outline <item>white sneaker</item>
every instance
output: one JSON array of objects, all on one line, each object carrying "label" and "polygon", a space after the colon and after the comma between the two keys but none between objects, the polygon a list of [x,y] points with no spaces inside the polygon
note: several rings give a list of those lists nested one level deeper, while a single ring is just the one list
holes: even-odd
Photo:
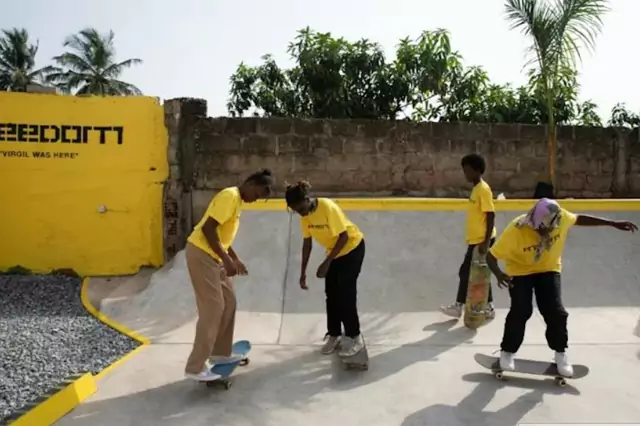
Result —
[{"label": "white sneaker", "polygon": [[321,349],[321,353],[327,355],[333,353],[338,347],[341,343],[341,337],[339,336],[331,336],[327,335],[324,339],[325,342]]},{"label": "white sneaker", "polygon": [[558,373],[565,377],[573,377],[573,368],[569,361],[568,357],[566,353],[560,352],[555,352],[555,361],[557,365]]},{"label": "white sneaker", "polygon": [[465,305],[456,302],[452,304],[447,306],[441,306],[440,309],[444,314],[455,318],[460,318],[462,314],[463,306]]},{"label": "white sneaker", "polygon": [[514,359],[515,355],[516,354],[503,351],[501,351],[500,358],[500,368],[505,371],[513,371],[515,370]]},{"label": "white sneaker", "polygon": [[347,337],[343,337],[341,344],[341,349],[338,354],[343,357],[355,356],[358,352],[364,348],[364,343],[361,334],[353,338]]},{"label": "white sneaker", "polygon": [[185,377],[198,381],[202,381],[204,382],[217,380],[221,378],[221,376],[210,371],[210,370],[205,364],[205,369],[201,372],[197,374],[191,373],[185,373]]}]

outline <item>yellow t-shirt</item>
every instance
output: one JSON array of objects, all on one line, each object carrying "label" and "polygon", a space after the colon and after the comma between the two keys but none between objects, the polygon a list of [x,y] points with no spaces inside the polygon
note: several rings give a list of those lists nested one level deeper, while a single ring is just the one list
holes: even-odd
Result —
[{"label": "yellow t-shirt", "polygon": [[204,223],[210,217],[218,222],[217,232],[221,245],[226,253],[233,242],[239,226],[239,219],[241,214],[242,200],[238,187],[230,187],[222,190],[213,198],[201,220],[195,227],[188,239],[189,242],[207,253],[220,262],[221,260],[211,248],[202,230]]},{"label": "yellow t-shirt", "polygon": [[[466,224],[466,240],[468,245],[474,245],[482,243],[485,239],[486,234],[487,212],[495,212],[495,207],[493,201],[493,195],[490,186],[482,179],[473,189],[469,198],[469,201]],[[498,230],[494,227],[490,238],[495,238]]]},{"label": "yellow t-shirt", "polygon": [[346,255],[359,245],[363,238],[363,234],[356,225],[349,220],[339,206],[333,201],[327,198],[317,198],[318,205],[315,211],[306,216],[302,216],[300,220],[302,234],[303,238],[313,238],[326,249],[327,255],[331,252],[337,241],[340,234],[345,231],[347,232],[349,239],[336,258]]},{"label": "yellow t-shirt", "polygon": [[526,215],[519,216],[511,222],[490,249],[490,253],[496,258],[505,262],[505,273],[510,276],[520,276],[546,272],[561,272],[562,266],[561,258],[568,231],[576,222],[578,216],[564,209],[561,209],[561,219],[558,227],[552,231],[550,236],[553,243],[550,250],[544,250],[538,262],[534,263],[535,250],[540,241],[540,235],[528,225],[517,229],[516,223]]}]

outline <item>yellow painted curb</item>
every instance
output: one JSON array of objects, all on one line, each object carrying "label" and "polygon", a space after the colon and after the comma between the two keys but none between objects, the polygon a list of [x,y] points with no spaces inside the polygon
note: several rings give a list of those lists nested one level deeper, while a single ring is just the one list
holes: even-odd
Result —
[{"label": "yellow painted curb", "polygon": [[9,426],[50,426],[71,411],[86,399],[97,391],[97,385],[96,380],[138,353],[150,343],[149,339],[120,324],[98,311],[91,303],[88,296],[88,290],[89,278],[84,278],[81,287],[80,299],[85,310],[102,322],[123,334],[141,343],[137,348],[117,360],[95,375],[89,373],[73,376],[63,382],[64,387],[58,387],[54,388],[55,393],[49,392],[10,417],[10,419],[20,415],[16,420],[9,420]]},{"label": "yellow painted curb", "polygon": [[[378,211],[460,211],[467,210],[469,199],[451,198],[331,198],[345,210]],[[640,199],[562,199],[557,201],[564,207],[573,211],[640,211]],[[531,208],[536,201],[532,199],[508,199],[506,200],[493,200],[497,211],[525,211]],[[260,201],[243,205],[243,210],[272,211],[287,211],[285,199],[270,199],[265,201]]]},{"label": "yellow painted curb", "polygon": [[110,318],[99,311],[91,303],[88,296],[88,285],[90,280],[87,276],[82,282],[80,298],[85,309],[92,315],[105,324],[125,335],[141,343],[141,345],[132,351],[128,353],[104,369],[94,376],[96,379],[101,377],[141,351],[146,346],[150,343],[149,339]]},{"label": "yellow painted curb", "polygon": [[64,387],[58,387],[51,392],[44,395],[21,411],[26,412],[14,421],[9,420],[9,426],[50,426],[73,409],[82,402],[97,391],[95,379],[91,373],[86,373],[78,378],[75,376],[63,382]]}]

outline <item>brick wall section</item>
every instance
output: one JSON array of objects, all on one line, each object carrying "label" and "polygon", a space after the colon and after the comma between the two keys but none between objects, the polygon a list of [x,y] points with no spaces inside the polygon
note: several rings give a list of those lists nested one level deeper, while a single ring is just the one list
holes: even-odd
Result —
[{"label": "brick wall section", "polygon": [[[193,189],[214,190],[240,183],[248,174],[261,167],[271,168],[277,175],[280,189],[283,181],[310,180],[316,193],[337,195],[360,194],[453,197],[466,196],[469,191],[461,173],[460,160],[467,153],[478,152],[486,156],[488,169],[485,177],[496,193],[502,192],[509,198],[530,197],[536,182],[545,176],[547,165],[545,126],[513,124],[419,123],[353,120],[314,120],[271,118],[210,118],[198,113],[198,118],[191,121],[186,144],[191,148],[193,164],[184,168],[182,177]],[[558,187],[561,198],[640,197],[640,143],[637,130],[576,127],[563,127],[558,130]]]}]

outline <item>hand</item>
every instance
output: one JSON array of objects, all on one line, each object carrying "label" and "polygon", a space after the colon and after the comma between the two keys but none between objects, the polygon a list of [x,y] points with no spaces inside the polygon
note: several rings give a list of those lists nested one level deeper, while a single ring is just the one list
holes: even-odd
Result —
[{"label": "hand", "polygon": [[638,228],[634,223],[627,221],[613,221],[611,225],[615,228],[619,230],[625,231],[629,231],[634,232],[638,230]]},{"label": "hand", "polygon": [[504,273],[500,273],[500,274],[496,276],[498,281],[497,286],[502,289],[507,288],[512,288],[513,286],[512,279],[513,278]]},{"label": "hand", "polygon": [[237,259],[235,259],[235,264],[237,271],[238,275],[245,276],[243,275],[248,275],[248,271],[246,266],[245,265],[241,260]]},{"label": "hand", "polygon": [[316,276],[319,278],[325,278],[328,272],[330,261],[329,259],[326,259],[318,268]]},{"label": "hand", "polygon": [[306,281],[306,275],[301,275],[299,281],[300,288],[304,290],[307,290],[308,288]]},{"label": "hand", "polygon": [[225,272],[228,277],[232,277],[236,275],[238,272],[237,267],[234,261],[229,257],[225,257],[223,261],[223,265],[225,270]]},{"label": "hand", "polygon": [[487,253],[489,246],[489,241],[485,241],[481,243],[480,243],[478,247],[478,250],[480,255],[484,255]]}]

